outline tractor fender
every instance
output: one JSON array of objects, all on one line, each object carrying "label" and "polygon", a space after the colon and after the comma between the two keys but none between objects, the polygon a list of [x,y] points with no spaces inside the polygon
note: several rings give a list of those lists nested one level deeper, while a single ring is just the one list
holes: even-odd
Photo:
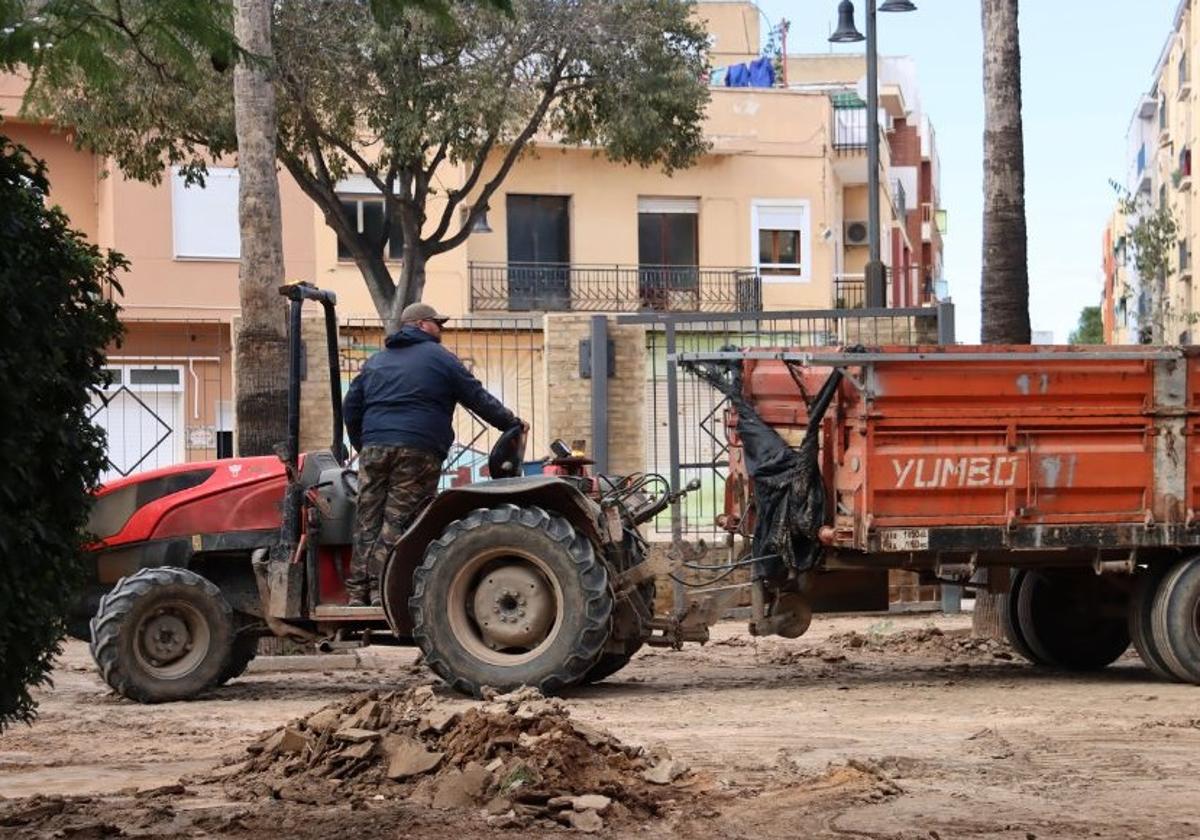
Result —
[{"label": "tractor fender", "polygon": [[538,507],[563,517],[593,542],[601,556],[604,539],[599,526],[600,507],[572,483],[557,477],[533,476],[485,481],[443,491],[418,515],[387,558],[381,577],[381,595],[388,622],[397,637],[410,638],[412,624],[408,609],[408,599],[412,592],[413,573],[423,561],[427,547],[442,534],[449,525],[474,510],[509,504]]}]

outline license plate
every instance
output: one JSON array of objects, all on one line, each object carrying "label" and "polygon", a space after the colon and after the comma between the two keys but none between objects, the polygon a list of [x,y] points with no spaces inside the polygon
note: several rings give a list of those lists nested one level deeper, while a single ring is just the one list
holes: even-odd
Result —
[{"label": "license plate", "polygon": [[929,529],[888,529],[880,531],[880,540],[881,550],[885,552],[902,552],[928,550],[929,546]]}]

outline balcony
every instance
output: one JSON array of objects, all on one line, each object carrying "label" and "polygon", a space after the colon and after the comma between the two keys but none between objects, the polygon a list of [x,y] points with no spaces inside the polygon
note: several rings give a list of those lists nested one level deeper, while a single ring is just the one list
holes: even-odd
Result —
[{"label": "balcony", "polygon": [[603,265],[555,263],[473,263],[469,264],[470,306],[471,312],[631,312],[635,311],[739,313],[762,309],[761,278],[754,268],[726,267]]},{"label": "balcony", "polygon": [[893,207],[897,219],[901,225],[905,225],[908,208],[907,205],[907,195],[904,187],[901,181],[897,179],[893,183],[893,196],[892,194]]},{"label": "balcony", "polygon": [[833,295],[832,308],[837,309],[855,309],[865,307],[866,302],[865,283],[865,276],[861,274],[854,275],[848,274],[840,274],[833,277]]},{"label": "balcony", "polygon": [[864,104],[853,104],[847,99],[833,99],[833,149],[837,155],[850,155],[865,154],[867,150],[867,110]]}]

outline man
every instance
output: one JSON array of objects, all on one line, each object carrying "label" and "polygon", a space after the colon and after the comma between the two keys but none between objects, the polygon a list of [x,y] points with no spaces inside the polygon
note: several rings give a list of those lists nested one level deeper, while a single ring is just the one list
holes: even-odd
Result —
[{"label": "man", "polygon": [[436,494],[443,463],[455,438],[451,420],[456,404],[461,404],[501,431],[525,424],[486,390],[455,355],[440,344],[443,326],[447,320],[428,304],[414,303],[402,310],[400,330],[386,338],[385,349],[369,359],[351,385],[344,401],[344,417],[351,443],[359,453],[359,488],[351,573],[346,581],[350,606],[379,605],[378,578],[385,560],[423,500]]}]

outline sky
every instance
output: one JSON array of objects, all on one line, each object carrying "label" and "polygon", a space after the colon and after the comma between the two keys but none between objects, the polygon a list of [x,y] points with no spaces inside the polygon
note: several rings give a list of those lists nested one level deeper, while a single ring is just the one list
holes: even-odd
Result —
[{"label": "sky", "polygon": [[[1031,324],[1034,330],[1053,331],[1057,342],[1065,342],[1084,306],[1099,304],[1101,293],[1101,236],[1117,199],[1108,180],[1124,181],[1126,169],[1126,132],[1139,99],[1151,86],[1153,70],[1172,27],[1179,0],[1025,0],[1020,11]],[[879,53],[911,56],[916,60],[923,107],[935,126],[941,162],[942,205],[949,213],[949,233],[945,241],[945,273],[956,308],[957,338],[967,344],[978,340],[980,324],[979,292],[982,240],[982,36],[979,0],[915,0],[917,12],[879,14]],[[836,20],[837,0],[759,0],[760,9],[771,24],[785,17],[792,23],[788,49],[793,53],[861,52],[863,45],[829,45],[826,40]],[[858,28],[865,32],[864,0],[856,0]]]}]

